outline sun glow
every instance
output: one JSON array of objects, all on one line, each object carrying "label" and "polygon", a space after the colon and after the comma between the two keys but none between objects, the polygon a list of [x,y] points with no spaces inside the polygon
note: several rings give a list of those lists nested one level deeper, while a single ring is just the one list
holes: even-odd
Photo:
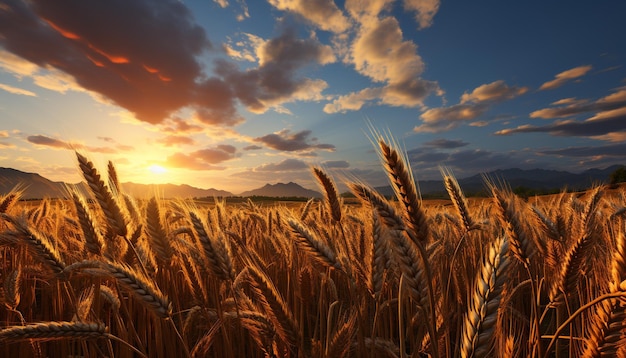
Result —
[{"label": "sun glow", "polygon": [[165,167],[155,164],[148,166],[148,170],[153,174],[158,175],[166,173],[168,171]]}]

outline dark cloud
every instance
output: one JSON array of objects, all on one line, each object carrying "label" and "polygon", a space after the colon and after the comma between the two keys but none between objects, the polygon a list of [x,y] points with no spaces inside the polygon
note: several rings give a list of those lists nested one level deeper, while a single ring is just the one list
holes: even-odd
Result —
[{"label": "dark cloud", "polygon": [[262,146],[254,145],[249,145],[243,148],[244,151],[256,150],[259,150],[263,148]]},{"label": "dark cloud", "polygon": [[273,172],[296,171],[301,170],[308,169],[308,164],[303,161],[296,159],[286,159],[282,161],[277,163],[267,163],[255,168],[254,167],[254,171],[259,172]]},{"label": "dark cloud", "polygon": [[438,148],[425,146],[407,151],[408,158],[412,168],[416,175],[416,178],[440,179],[439,168],[443,166],[451,169],[458,176],[462,177],[504,168],[511,168],[515,167],[528,169],[536,167],[540,165],[535,154],[531,152],[519,152],[515,151],[503,152],[497,152],[480,149],[469,149],[453,151],[447,150],[443,151]]},{"label": "dark cloud", "polygon": [[542,154],[572,157],[617,157],[626,158],[626,143],[617,143],[615,144],[610,144],[591,147],[592,146],[585,146],[573,147],[551,150],[544,150],[538,152]]},{"label": "dark cloud", "polygon": [[350,166],[348,162],[344,160],[337,160],[335,161],[325,161],[323,164],[324,167],[331,169],[342,169],[349,168],[349,166]]},{"label": "dark cloud", "polygon": [[78,143],[72,143],[50,137],[42,135],[33,135],[26,138],[27,141],[33,144],[55,148],[59,149],[80,150],[85,150],[91,152],[104,153],[109,154],[113,154],[118,153],[119,150],[125,151],[129,151],[133,149],[133,146],[117,145],[115,147],[100,147],[86,146],[82,144]]},{"label": "dark cloud", "polygon": [[186,154],[178,152],[168,157],[166,163],[169,167],[184,168],[194,170],[217,170],[224,169],[224,167],[214,165],[236,158],[237,157],[236,148],[230,145],[219,145],[216,147],[203,149]]},{"label": "dark cloud", "polygon": [[293,133],[289,130],[285,129],[278,132],[255,138],[254,140],[261,143],[270,148],[282,151],[297,151],[295,152],[308,151],[318,149],[330,151],[334,151],[336,146],[329,144],[323,144],[317,143],[317,138],[309,138],[311,134],[311,130],[304,130],[299,132]]},{"label": "dark cloud", "polygon": [[45,146],[62,149],[73,149],[73,146],[61,140],[41,135],[33,135],[26,138],[28,142],[38,145]]},{"label": "dark cloud", "polygon": [[594,102],[579,100],[566,99],[556,102],[557,104],[564,103],[569,105],[564,106],[541,109],[531,113],[530,117],[548,119],[561,118],[570,116],[574,116],[585,113],[594,112],[604,112],[626,107],[626,88],[620,88],[619,90]]},{"label": "dark cloud", "polygon": [[524,125],[514,128],[501,130],[495,133],[498,135],[508,135],[518,133],[548,133],[560,136],[570,136],[591,137],[602,136],[626,132],[626,106],[617,110],[607,111],[586,120],[580,121],[574,120],[560,121],[547,125],[542,126]]},{"label": "dark cloud", "polygon": [[461,140],[451,140],[445,139],[441,138],[443,139],[437,139],[424,143],[424,146],[443,149],[452,149],[462,147],[467,145],[470,144]]},{"label": "dark cloud", "polygon": [[235,125],[243,120],[235,111],[235,101],[230,86],[217,78],[207,78],[196,57],[211,47],[210,43],[203,29],[195,23],[190,12],[182,2],[173,0],[150,1],[146,0],[132,1],[114,0],[92,4],[74,0],[61,2],[35,0],[30,2],[8,1],[4,11],[0,12],[0,43],[5,49],[42,67],[54,67],[72,76],[80,86],[97,93],[133,113],[140,120],[154,124],[159,123],[180,108],[187,107],[197,110],[199,119],[209,124]]}]

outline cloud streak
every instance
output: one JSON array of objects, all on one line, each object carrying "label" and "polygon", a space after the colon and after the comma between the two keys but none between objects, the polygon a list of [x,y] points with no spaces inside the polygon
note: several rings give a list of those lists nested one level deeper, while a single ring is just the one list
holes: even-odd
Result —
[{"label": "cloud streak", "polygon": [[8,85],[0,83],[0,90],[6,91],[6,92],[18,95],[21,95],[34,97],[38,96],[34,92],[23,89]]},{"label": "cloud streak", "polygon": [[540,86],[539,90],[552,90],[562,86],[567,83],[571,81],[581,77],[588,73],[592,68],[591,64],[585,66],[581,66],[564,71],[556,75],[554,79],[550,81],[546,82]]},{"label": "cloud streak", "polygon": [[254,141],[261,143],[269,148],[281,151],[292,152],[299,152],[315,150],[335,151],[335,146],[331,144],[318,143],[318,139],[310,136],[312,132],[309,129],[294,133],[289,130],[285,129],[278,132],[255,138]]},{"label": "cloud streak", "polygon": [[235,147],[230,145],[218,145],[218,146],[191,152],[187,154],[180,152],[175,153],[167,157],[165,164],[170,167],[175,168],[180,168],[192,170],[222,170],[226,167],[215,165],[217,164],[234,159],[238,157],[237,151]]},{"label": "cloud streak", "polygon": [[465,93],[461,96],[459,104],[453,105],[448,107],[430,108],[419,116],[423,123],[414,128],[414,132],[428,132],[435,133],[447,131],[457,127],[463,123],[471,121],[480,117],[495,104],[518,97],[528,92],[528,87],[509,86],[504,81],[500,80],[488,84],[484,84],[476,88],[470,93]]}]

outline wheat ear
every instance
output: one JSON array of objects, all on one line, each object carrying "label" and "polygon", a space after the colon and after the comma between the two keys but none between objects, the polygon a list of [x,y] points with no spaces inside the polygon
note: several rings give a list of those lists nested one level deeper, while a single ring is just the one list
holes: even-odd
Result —
[{"label": "wheat ear", "polygon": [[159,262],[163,264],[169,264],[172,258],[174,251],[166,232],[163,226],[158,203],[155,197],[152,197],[149,201],[146,208],[146,231],[151,244],[151,247],[154,251]]},{"label": "wheat ear", "polygon": [[271,317],[274,323],[277,328],[277,332],[282,340],[294,346],[298,346],[301,341],[297,325],[281,294],[267,275],[261,270],[254,265],[250,265],[245,268],[247,274],[252,282],[252,287],[267,314]]},{"label": "wheat ear", "polygon": [[56,274],[62,274],[66,266],[59,251],[51,244],[49,238],[45,235],[34,229],[29,226],[25,218],[21,217],[15,217],[4,214],[0,214],[3,219],[9,222],[15,227],[16,231],[14,232],[5,232],[4,235],[12,237],[12,241],[23,243],[32,254],[48,267]]},{"label": "wheat ear", "polygon": [[328,267],[332,267],[339,270],[342,270],[342,266],[334,253],[325,243],[321,241],[307,228],[295,219],[289,218],[288,223],[292,229],[294,234],[295,240],[299,247],[309,254],[312,258]]},{"label": "wheat ear", "polygon": [[509,244],[506,237],[500,237],[493,243],[484,259],[482,267],[476,278],[474,292],[470,300],[468,311],[465,317],[463,325],[461,346],[460,357],[487,357],[492,350],[497,318],[497,312],[501,299],[502,288],[507,278],[507,268],[509,264],[507,253]]},{"label": "wheat ear", "polygon": [[98,256],[102,253],[104,246],[104,241],[99,231],[98,231],[96,222],[83,199],[77,193],[73,192],[72,195],[73,202],[76,209],[79,222],[85,241],[85,246],[88,252]]},{"label": "wheat ear", "polygon": [[450,197],[452,202],[460,216],[466,231],[469,231],[473,229],[478,228],[471,216],[468,208],[467,201],[456,179],[449,170],[441,169],[444,180],[445,187]]},{"label": "wheat ear", "polygon": [[415,234],[415,238],[423,243],[428,240],[428,232],[425,215],[422,210],[421,203],[413,176],[406,164],[404,159],[397,149],[388,145],[382,138],[378,140],[379,148],[379,154],[382,159],[383,164],[393,188],[397,198],[403,206],[404,210],[404,217],[407,223],[407,228]]},{"label": "wheat ear", "polygon": [[0,213],[5,213],[9,211],[9,210],[13,205],[15,203],[19,200],[23,193],[23,191],[21,190],[19,185],[14,188],[7,194],[0,198]]},{"label": "wheat ear", "polygon": [[99,205],[103,211],[107,220],[107,224],[112,234],[123,236],[127,235],[127,223],[118,203],[114,198],[112,193],[102,180],[92,162],[90,161],[84,156],[76,152],[80,168],[86,181],[95,197]]},{"label": "wheat ear", "polygon": [[11,310],[15,310],[20,302],[20,292],[22,273],[21,267],[19,264],[16,269],[13,270],[5,277],[3,286],[4,290],[4,295],[3,300],[6,306]]},{"label": "wheat ear", "polygon": [[234,272],[231,259],[223,243],[212,239],[208,234],[202,221],[195,212],[190,211],[189,216],[194,230],[202,248],[211,270],[217,277],[223,280],[234,280]]},{"label": "wheat ear", "polygon": [[[624,320],[626,320],[626,305],[623,300],[613,299],[609,299],[601,302],[596,311],[595,317],[590,321],[589,337],[586,341],[583,357],[615,356],[618,350],[624,341]],[[611,269],[612,282],[609,283],[609,292],[616,292],[621,291],[620,284],[626,276],[626,237],[623,231],[619,230],[616,240],[616,246],[613,252],[613,257]]]},{"label": "wheat ear", "polygon": [[333,180],[320,168],[316,167],[313,167],[312,170],[323,189],[324,189],[326,201],[330,211],[332,219],[336,222],[341,221],[342,215],[341,209],[341,205],[337,191],[336,187]]},{"label": "wheat ear", "polygon": [[108,333],[107,327],[103,323],[85,322],[65,322],[51,321],[32,324],[24,326],[14,326],[0,330],[0,342],[4,343],[17,342],[29,339],[41,341],[64,339],[76,339],[80,340],[107,337]]}]

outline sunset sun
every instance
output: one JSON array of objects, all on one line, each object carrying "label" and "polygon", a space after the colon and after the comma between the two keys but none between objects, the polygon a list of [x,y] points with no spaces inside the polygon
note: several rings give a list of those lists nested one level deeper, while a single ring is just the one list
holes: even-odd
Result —
[{"label": "sunset sun", "polygon": [[156,175],[161,175],[167,172],[168,170],[164,167],[160,165],[154,164],[152,165],[151,165],[147,168],[150,173]]}]

